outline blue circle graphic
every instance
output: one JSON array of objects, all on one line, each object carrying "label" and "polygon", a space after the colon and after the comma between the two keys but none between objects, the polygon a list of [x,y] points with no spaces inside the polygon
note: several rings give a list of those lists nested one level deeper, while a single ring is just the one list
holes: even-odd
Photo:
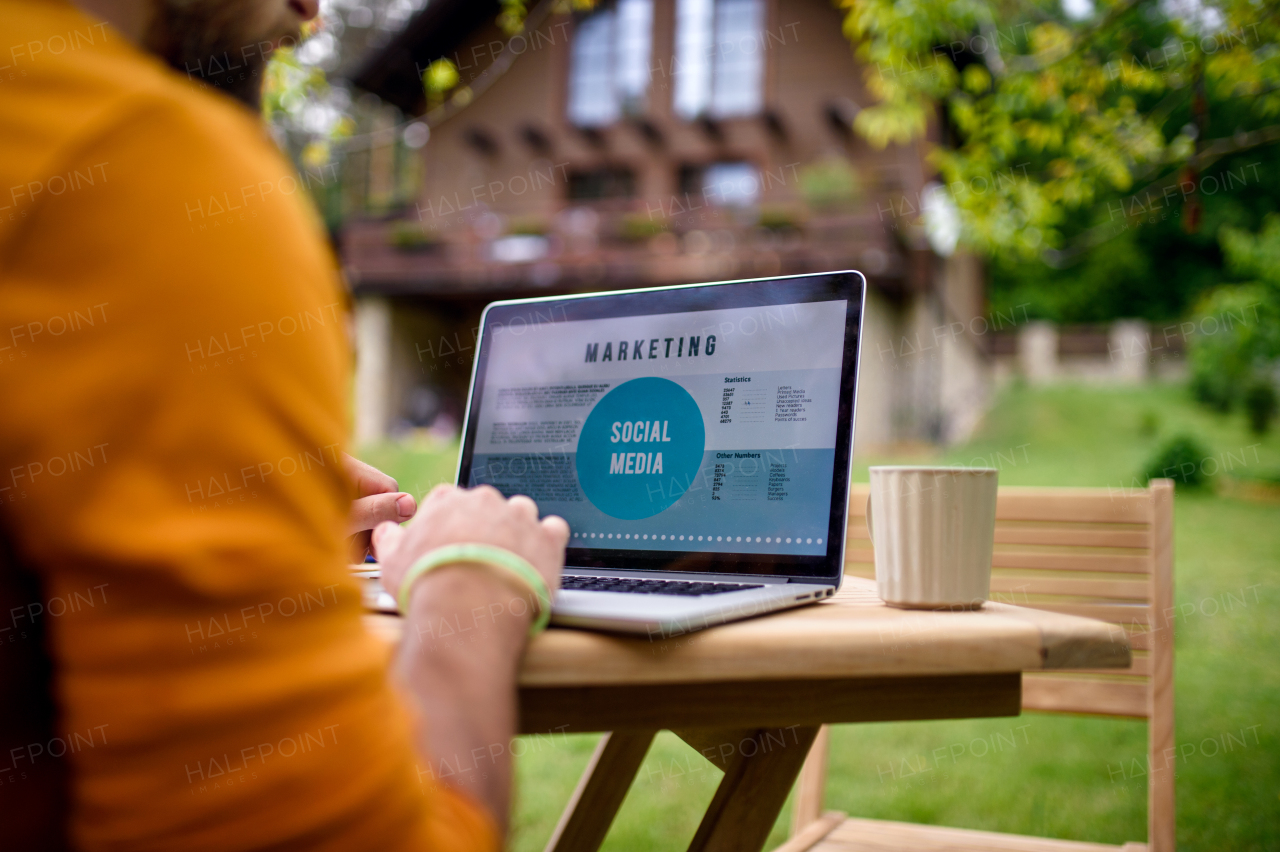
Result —
[{"label": "blue circle graphic", "polygon": [[579,437],[576,459],[578,480],[587,499],[605,514],[623,520],[636,520],[654,516],[674,504],[692,485],[702,461],[706,434],[702,414],[692,396],[681,385],[664,378],[646,377],[627,381],[608,392],[588,415]]}]

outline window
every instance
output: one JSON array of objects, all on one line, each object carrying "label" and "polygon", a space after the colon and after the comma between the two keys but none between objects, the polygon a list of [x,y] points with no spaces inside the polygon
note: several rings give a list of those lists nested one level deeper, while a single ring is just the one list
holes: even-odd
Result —
[{"label": "window", "polygon": [[603,9],[581,20],[575,30],[569,79],[568,117],[577,126],[594,127],[610,124],[625,114],[637,114],[643,110],[649,80],[652,31],[652,0],[618,0],[615,7]]},{"label": "window", "polygon": [[598,200],[620,198],[630,198],[635,196],[635,175],[630,169],[620,167],[570,172],[568,178],[568,196],[570,200]]},{"label": "window", "polygon": [[759,173],[751,163],[742,161],[728,161],[710,164],[704,167],[686,167],[682,169],[679,178],[681,191],[697,198],[703,203],[715,206],[732,207],[749,206],[758,200],[760,189]]},{"label": "window", "polygon": [[637,113],[643,108],[650,75],[653,6],[651,0],[620,0],[617,7],[618,32],[617,39],[617,79],[616,90],[622,102],[624,112],[631,114]]},{"label": "window", "polygon": [[748,115],[759,113],[762,103],[763,57],[761,39],[764,27],[762,0],[717,0],[716,41],[712,111],[715,116]]},{"label": "window", "polygon": [[763,43],[764,9],[763,0],[677,0],[676,49],[674,107],[677,114],[688,120],[706,115],[716,118],[757,114],[761,109],[763,97]]},{"label": "window", "polygon": [[711,58],[714,0],[679,0],[677,7],[676,34],[676,67],[673,71],[675,82],[673,103],[676,113],[684,118],[694,118],[705,112],[709,104],[712,78]]},{"label": "window", "polygon": [[569,101],[569,118],[575,125],[594,126],[612,123],[618,116],[618,105],[613,97],[612,52],[615,18],[612,10],[605,10],[583,19],[575,30],[571,58]]}]

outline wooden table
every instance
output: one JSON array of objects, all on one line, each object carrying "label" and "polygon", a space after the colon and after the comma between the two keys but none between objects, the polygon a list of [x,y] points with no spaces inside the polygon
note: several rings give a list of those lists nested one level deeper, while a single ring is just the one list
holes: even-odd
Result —
[{"label": "wooden table", "polygon": [[[1125,668],[1130,662],[1130,646],[1123,631],[1095,620],[994,603],[972,612],[907,611],[884,606],[869,580],[847,576],[839,594],[819,604],[655,642],[569,629],[550,629],[530,644],[519,679],[521,733],[605,732],[547,847],[548,852],[580,852],[599,848],[658,730],[672,730],[725,773],[689,848],[690,852],[751,852],[762,848],[822,723],[1017,716],[1021,708],[1021,671],[1062,668]],[[370,615],[370,627],[391,639],[399,638],[398,618]]]}]

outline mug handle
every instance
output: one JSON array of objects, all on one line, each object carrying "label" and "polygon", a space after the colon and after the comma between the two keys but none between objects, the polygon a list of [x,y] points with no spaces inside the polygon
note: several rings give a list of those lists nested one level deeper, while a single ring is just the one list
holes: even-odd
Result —
[{"label": "mug handle", "polygon": [[872,528],[872,500],[869,492],[866,507],[865,519],[868,533],[873,545],[874,545],[874,536]]}]

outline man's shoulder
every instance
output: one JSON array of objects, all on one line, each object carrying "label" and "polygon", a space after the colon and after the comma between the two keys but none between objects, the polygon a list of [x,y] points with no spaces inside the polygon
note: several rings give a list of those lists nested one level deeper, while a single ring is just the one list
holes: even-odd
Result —
[{"label": "man's shoulder", "polygon": [[109,25],[90,19],[66,3],[25,0],[0,0],[0,42],[13,45],[0,59],[0,186],[10,186],[43,181],[58,174],[64,158],[75,156],[95,139],[127,127],[142,118],[160,119],[173,136],[139,141],[161,148],[182,145],[193,136],[218,138],[218,145],[225,153],[240,148],[247,156],[270,155],[271,147],[252,113],[238,103],[172,71],[159,60],[138,50]]}]

